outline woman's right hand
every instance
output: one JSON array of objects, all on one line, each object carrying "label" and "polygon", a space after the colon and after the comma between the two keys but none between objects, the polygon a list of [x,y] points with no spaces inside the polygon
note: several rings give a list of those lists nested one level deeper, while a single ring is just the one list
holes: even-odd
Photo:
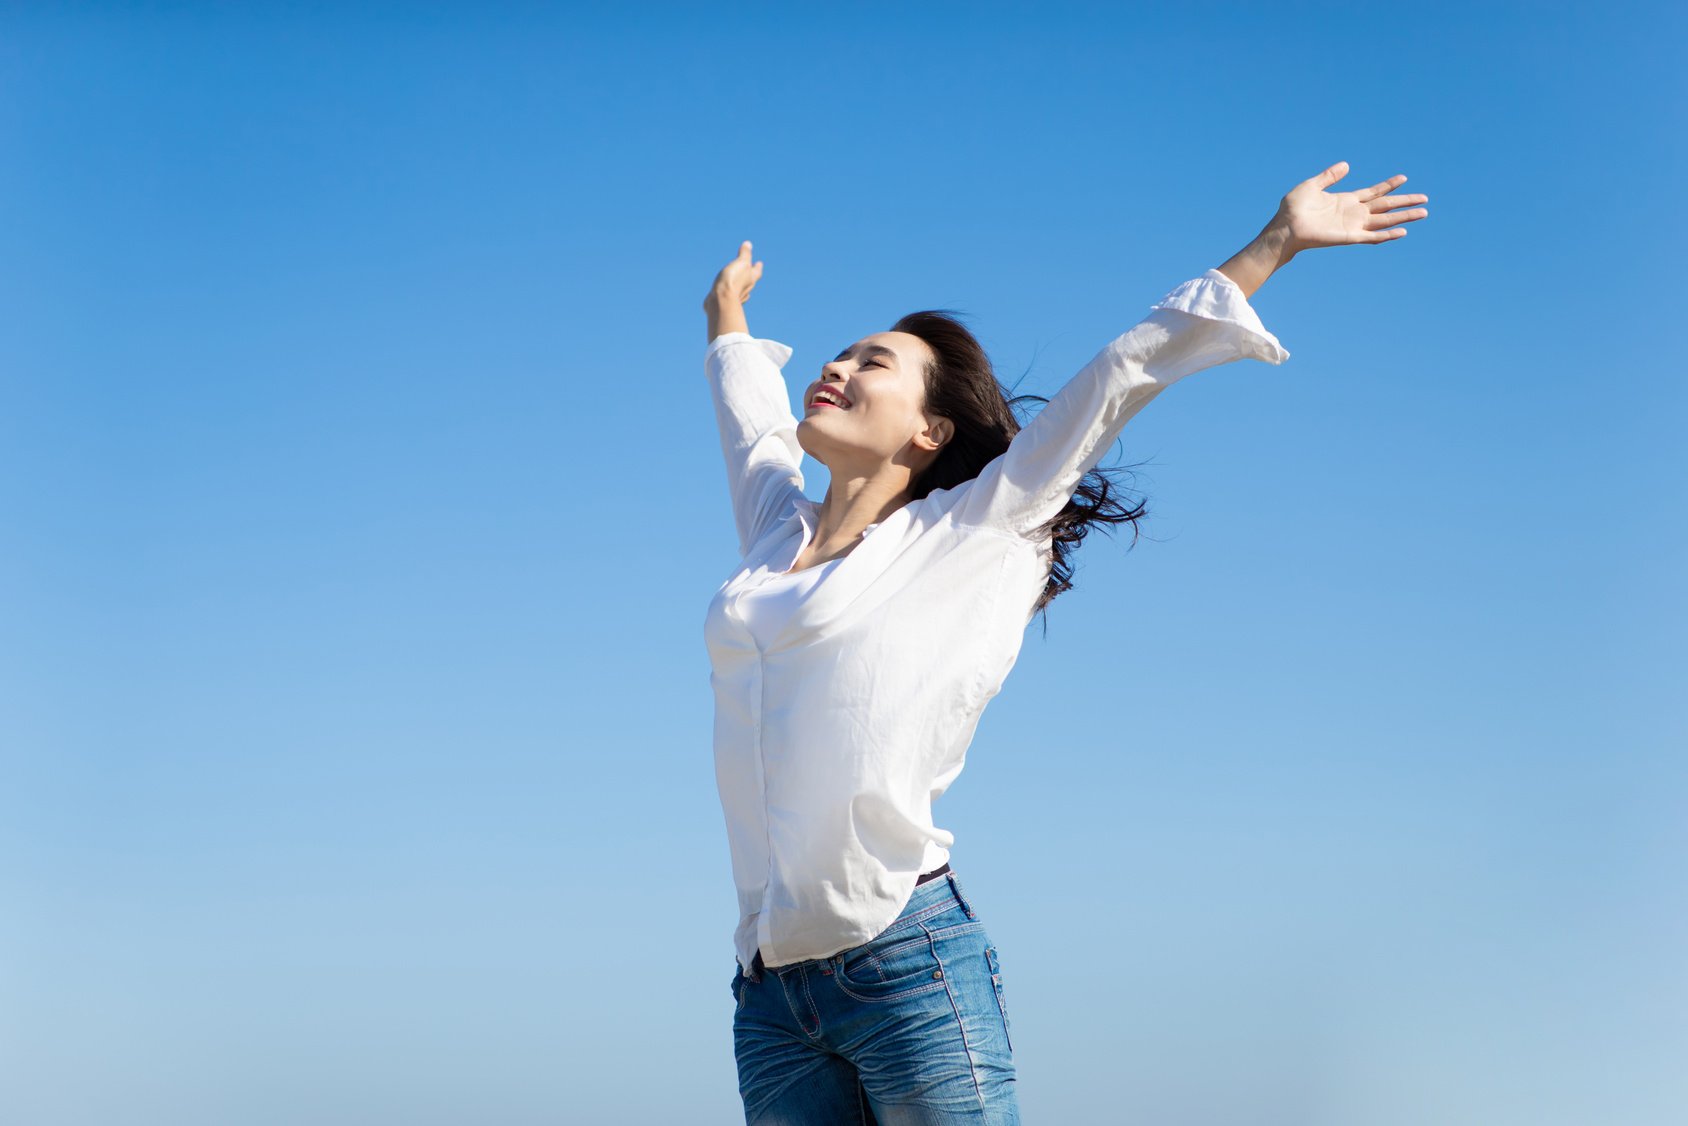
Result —
[{"label": "woman's right hand", "polygon": [[751,257],[752,243],[748,240],[741,243],[737,256],[721,269],[704,304],[705,312],[711,311],[725,300],[741,305],[747,301],[756,283],[762,274],[764,264],[759,261],[753,263]]}]

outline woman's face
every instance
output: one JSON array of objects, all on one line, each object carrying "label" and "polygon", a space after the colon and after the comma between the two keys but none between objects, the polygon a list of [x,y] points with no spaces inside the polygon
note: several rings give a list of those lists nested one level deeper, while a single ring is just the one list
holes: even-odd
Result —
[{"label": "woman's face", "polygon": [[804,450],[830,467],[870,472],[876,464],[896,461],[920,469],[950,432],[949,422],[924,413],[925,391],[924,367],[934,357],[928,345],[918,337],[904,332],[883,332],[864,337],[822,367],[820,378],[806,387],[797,435]]}]

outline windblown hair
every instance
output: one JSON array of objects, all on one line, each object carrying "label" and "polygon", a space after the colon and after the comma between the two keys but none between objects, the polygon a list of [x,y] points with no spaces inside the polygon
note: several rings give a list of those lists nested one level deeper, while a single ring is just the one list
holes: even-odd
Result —
[{"label": "windblown hair", "polygon": [[[1026,401],[1047,402],[1047,397],[1029,394],[1011,396],[998,380],[985,350],[952,310],[928,310],[907,314],[888,330],[921,337],[936,357],[925,369],[926,410],[952,421],[956,431],[932,463],[913,483],[909,499],[917,500],[938,489],[952,488],[976,477],[987,464],[1005,452],[1022,426],[1013,409]],[[1137,521],[1147,514],[1146,502],[1131,506],[1115,494],[1124,492],[1111,475],[1130,471],[1125,467],[1095,467],[1082,478],[1071,501],[1038,531],[1052,536],[1052,560],[1048,581],[1033,610],[1043,615],[1047,633],[1047,607],[1054,598],[1073,587],[1073,563],[1070,556],[1092,529],[1124,523],[1132,525],[1134,547],[1139,532]]]}]

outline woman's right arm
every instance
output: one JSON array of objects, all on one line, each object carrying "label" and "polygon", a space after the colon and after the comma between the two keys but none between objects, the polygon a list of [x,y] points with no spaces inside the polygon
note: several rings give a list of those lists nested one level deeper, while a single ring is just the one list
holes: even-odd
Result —
[{"label": "woman's right arm", "polygon": [[721,271],[704,302],[710,341],[705,354],[705,368],[716,412],[741,556],[748,555],[755,543],[790,515],[803,495],[800,465],[803,452],[796,435],[797,424],[781,369],[793,350],[778,341],[754,338],[749,334],[743,306],[762,271],[762,264],[750,262],[751,242],[741,243],[738,256]]},{"label": "woman's right arm", "polygon": [[1044,525],[1067,505],[1084,475],[1097,464],[1131,417],[1167,386],[1194,372],[1245,357],[1281,365],[1290,354],[1263,324],[1248,300],[1276,270],[1304,249],[1385,243],[1406,234],[1400,225],[1425,217],[1428,209],[1397,210],[1407,204],[1427,202],[1427,195],[1389,195],[1407,179],[1399,174],[1365,188],[1341,193],[1326,191],[1348,172],[1347,162],[1339,162],[1295,186],[1280,202],[1276,215],[1246,248],[1219,266],[1176,287],[1152,307],[1149,316],[1115,340],[1074,376],[1014,438],[1007,451],[957,488],[956,519],[1024,536],[1043,534]]}]

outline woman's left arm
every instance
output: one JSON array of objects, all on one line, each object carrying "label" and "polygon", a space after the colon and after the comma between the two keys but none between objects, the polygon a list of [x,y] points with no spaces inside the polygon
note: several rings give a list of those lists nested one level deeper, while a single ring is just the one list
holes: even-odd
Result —
[{"label": "woman's left arm", "polygon": [[1325,190],[1347,174],[1350,166],[1343,160],[1296,186],[1282,199],[1278,212],[1254,240],[1219,267],[1250,299],[1273,273],[1302,250],[1341,245],[1383,243],[1407,235],[1403,224],[1427,216],[1426,207],[1396,213],[1395,209],[1428,202],[1428,195],[1388,195],[1408,178],[1402,173],[1366,188],[1344,193],[1330,193]]}]

